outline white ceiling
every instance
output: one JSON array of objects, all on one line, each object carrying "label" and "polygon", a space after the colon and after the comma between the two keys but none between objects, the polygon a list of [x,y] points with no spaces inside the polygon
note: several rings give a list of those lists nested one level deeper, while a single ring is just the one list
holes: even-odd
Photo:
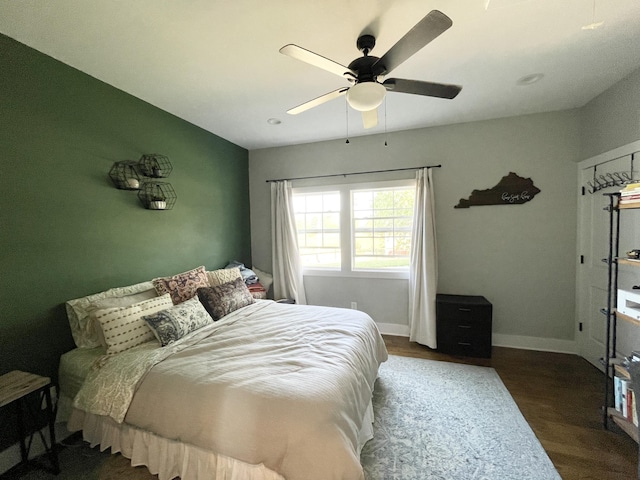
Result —
[{"label": "white ceiling", "polygon": [[[453,26],[391,73],[395,77],[463,85],[463,90],[453,101],[391,92],[381,108],[379,126],[364,131],[358,111],[348,112],[349,136],[392,131],[565,109],[583,105],[640,66],[640,0],[581,0],[98,0],[0,0],[0,29],[2,33],[245,148],[253,149],[340,138],[347,136],[347,108],[343,97],[293,117],[285,113],[289,108],[348,84],[337,76],[278,53],[280,47],[291,42],[345,65],[361,55],[354,44],[361,33],[374,34],[378,42],[371,55],[381,56],[432,9],[438,9],[453,19]],[[528,86],[519,86],[516,80],[533,73],[544,73],[543,80]],[[582,29],[586,25],[605,22],[596,29]],[[281,119],[281,125],[269,125],[269,118]]]}]

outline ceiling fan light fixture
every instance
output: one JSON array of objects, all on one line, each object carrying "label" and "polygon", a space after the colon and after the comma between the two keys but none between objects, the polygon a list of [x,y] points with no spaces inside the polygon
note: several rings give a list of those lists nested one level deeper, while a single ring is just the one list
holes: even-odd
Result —
[{"label": "ceiling fan light fixture", "polygon": [[362,82],[355,85],[348,90],[346,95],[348,104],[356,110],[363,112],[375,109],[381,105],[386,93],[386,88],[382,85],[376,82]]}]

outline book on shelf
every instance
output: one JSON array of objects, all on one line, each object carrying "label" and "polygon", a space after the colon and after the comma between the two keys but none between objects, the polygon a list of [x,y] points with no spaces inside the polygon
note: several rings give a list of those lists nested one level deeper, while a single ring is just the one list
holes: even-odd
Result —
[{"label": "book on shelf", "polygon": [[624,188],[620,190],[621,195],[622,194],[627,192],[636,190],[640,190],[640,183],[636,182],[634,183],[630,183],[626,185],[625,186]]},{"label": "book on shelf", "polygon": [[631,400],[628,395],[630,381],[621,377],[620,382],[620,412],[625,419],[628,415],[628,400]]},{"label": "book on shelf", "polygon": [[636,200],[628,200],[630,201],[620,200],[618,203],[619,206],[636,206],[640,205],[640,199]]},{"label": "book on shelf", "polygon": [[632,388],[631,381],[615,375],[614,378],[614,407],[617,412],[628,421],[631,422],[636,426],[638,426],[638,419],[636,401],[636,396]]},{"label": "book on shelf", "polygon": [[614,407],[616,411],[622,413],[622,401],[621,386],[621,382],[622,378],[616,375],[613,377],[614,383]]}]

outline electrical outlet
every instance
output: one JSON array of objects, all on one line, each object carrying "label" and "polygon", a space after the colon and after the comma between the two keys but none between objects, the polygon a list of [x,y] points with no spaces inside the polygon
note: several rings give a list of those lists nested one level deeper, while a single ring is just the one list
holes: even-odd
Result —
[{"label": "electrical outlet", "polygon": [[357,309],[357,302],[351,302],[351,309]]}]

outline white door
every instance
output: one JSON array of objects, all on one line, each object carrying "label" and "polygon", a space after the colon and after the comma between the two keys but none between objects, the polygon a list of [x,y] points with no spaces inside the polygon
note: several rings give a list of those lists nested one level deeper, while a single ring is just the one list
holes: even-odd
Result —
[{"label": "white door", "polygon": [[[605,355],[606,323],[607,317],[602,312],[607,306],[608,270],[607,260],[609,253],[609,196],[604,194],[618,191],[623,187],[617,186],[604,188],[593,193],[589,192],[589,181],[593,186],[594,167],[582,169],[580,176],[580,184],[586,188],[585,194],[580,196],[578,204],[578,254],[580,258],[577,282],[577,328],[576,337],[580,355],[603,371],[601,360]],[[598,165],[595,170],[596,176],[602,184],[601,174],[606,178],[608,173],[630,172],[630,156],[622,158]],[[640,248],[640,235],[636,247],[631,246],[629,229],[621,229],[620,252],[624,253],[630,248]],[[626,225],[636,211],[631,212],[625,211],[620,213],[625,216],[621,225]]]}]

